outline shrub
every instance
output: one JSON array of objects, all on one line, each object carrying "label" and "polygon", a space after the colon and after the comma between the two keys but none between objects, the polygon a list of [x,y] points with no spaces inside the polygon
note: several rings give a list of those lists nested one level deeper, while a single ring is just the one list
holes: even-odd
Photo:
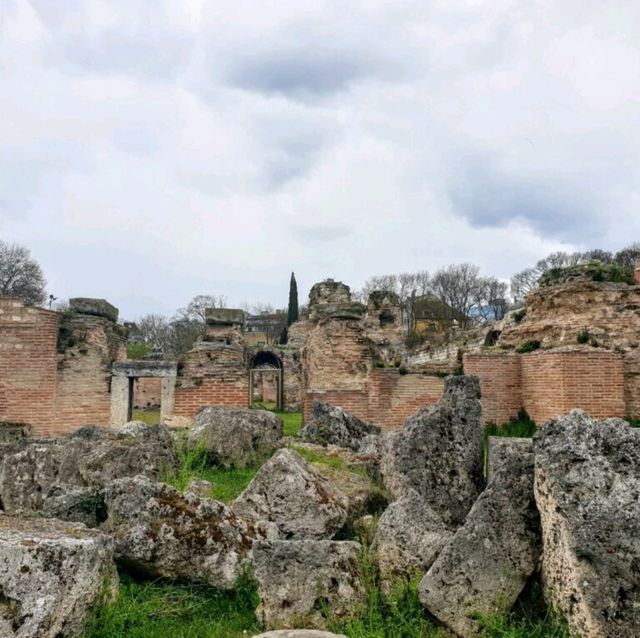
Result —
[{"label": "shrub", "polygon": [[577,335],[576,340],[578,344],[585,344],[589,342],[591,338],[591,334],[589,332],[586,328],[583,328]]},{"label": "shrub", "polygon": [[516,353],[527,353],[532,352],[538,350],[541,346],[541,342],[538,340],[527,340],[516,349]]},{"label": "shrub", "polygon": [[151,353],[152,349],[151,345],[144,343],[138,342],[140,343],[131,343],[127,344],[127,358],[135,360],[142,359]]},{"label": "shrub", "polygon": [[493,422],[486,425],[485,432],[486,437],[491,436],[514,437],[522,437],[531,438],[535,433],[537,428],[535,423],[524,408],[521,408],[516,416],[506,423],[499,426]]},{"label": "shrub", "polygon": [[526,308],[524,308],[515,312],[514,312],[513,316],[514,322],[518,324],[525,318],[526,314]]}]

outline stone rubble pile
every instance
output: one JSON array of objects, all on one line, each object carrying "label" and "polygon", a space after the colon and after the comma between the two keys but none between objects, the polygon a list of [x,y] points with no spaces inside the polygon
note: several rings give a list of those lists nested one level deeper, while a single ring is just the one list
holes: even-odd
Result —
[{"label": "stone rubble pile", "polygon": [[[346,619],[367,605],[362,566],[366,551],[354,538],[371,545],[370,555],[385,593],[400,579],[419,579],[419,598],[426,611],[457,636],[468,638],[481,634],[483,617],[509,612],[531,580],[540,577],[547,602],[566,617],[572,631],[583,638],[634,638],[640,635],[640,432],[621,420],[598,421],[577,410],[549,422],[532,439],[488,439],[486,478],[479,386],[475,377],[447,377],[443,399],[411,417],[400,431],[384,434],[339,409],[321,404],[298,442],[282,439],[282,422],[271,414],[212,407],[201,411],[187,445],[204,449],[222,466],[244,467],[279,447],[230,506],[209,498],[213,485],[196,479],[182,492],[161,482],[161,476],[178,464],[174,441],[168,428],[131,423],[116,431],[88,427],[57,442],[27,440],[0,445],[0,633],[8,638],[78,638],[91,607],[117,589],[115,563],[149,577],[177,578],[231,589],[248,569],[258,584],[258,617],[271,638],[327,638],[327,616]],[[322,452],[327,463],[309,462]]]}]

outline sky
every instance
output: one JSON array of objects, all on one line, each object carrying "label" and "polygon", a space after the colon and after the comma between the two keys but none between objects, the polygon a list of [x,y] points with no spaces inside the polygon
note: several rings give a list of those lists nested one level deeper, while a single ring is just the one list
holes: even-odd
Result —
[{"label": "sky", "polygon": [[303,301],[311,285],[329,276],[357,288],[371,275],[439,268],[450,263],[475,262],[484,274],[506,278],[551,252],[598,247],[615,250],[640,239],[640,3],[636,0],[251,0],[0,0],[0,239],[26,245],[45,270],[49,291],[61,299],[73,296],[104,297],[120,308],[122,318],[133,319],[149,312],[171,314],[197,294],[225,295],[230,306],[258,302],[286,307],[290,272],[295,271]]}]

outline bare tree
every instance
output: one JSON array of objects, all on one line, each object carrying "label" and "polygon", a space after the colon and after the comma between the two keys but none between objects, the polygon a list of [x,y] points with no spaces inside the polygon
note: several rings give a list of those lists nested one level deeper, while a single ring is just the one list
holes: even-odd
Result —
[{"label": "bare tree", "polygon": [[636,242],[615,253],[614,262],[623,267],[633,270],[638,259],[640,259],[640,242]]},{"label": "bare tree", "polygon": [[479,280],[476,294],[475,305],[475,312],[486,320],[501,320],[505,315],[509,305],[508,298],[508,284],[494,277],[486,277]]},{"label": "bare tree", "polygon": [[467,327],[472,321],[472,310],[476,304],[482,284],[482,279],[479,275],[479,268],[472,264],[464,263],[449,266],[438,270],[434,275],[431,281],[433,291],[441,300],[451,308],[452,312],[451,318],[459,321],[462,327]]},{"label": "bare tree", "polygon": [[178,310],[176,316],[178,319],[182,319],[199,321],[204,325],[206,321],[206,308],[225,308],[227,303],[226,297],[222,295],[196,295],[189,303],[186,307]]},{"label": "bare tree", "polygon": [[142,341],[156,351],[162,352],[166,355],[170,355],[172,348],[172,330],[171,323],[166,317],[156,314],[148,314],[136,321],[137,333]]},{"label": "bare tree", "polygon": [[26,305],[43,305],[46,296],[45,291],[46,282],[39,264],[32,258],[29,250],[25,247],[0,241],[0,295],[19,297]]}]

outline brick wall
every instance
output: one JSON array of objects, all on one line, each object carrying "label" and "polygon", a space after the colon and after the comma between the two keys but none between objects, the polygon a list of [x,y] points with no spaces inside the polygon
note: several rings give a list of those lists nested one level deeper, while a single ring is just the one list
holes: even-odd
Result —
[{"label": "brick wall", "polygon": [[159,407],[161,403],[161,378],[155,377],[142,377],[134,380],[133,393],[133,409],[141,409]]},{"label": "brick wall", "polygon": [[244,383],[240,382],[233,383],[221,380],[211,379],[203,380],[201,384],[188,387],[176,387],[174,415],[179,416],[194,416],[204,405],[216,405],[234,407],[247,407],[249,394],[248,372]]},{"label": "brick wall", "polygon": [[366,390],[310,389],[305,392],[303,415],[305,421],[309,419],[313,402],[316,399],[341,407],[361,419],[378,425],[384,429],[400,428],[408,418],[427,405],[434,405],[442,395],[444,380],[438,377],[415,374],[400,375],[396,368],[376,368],[371,371],[368,377]]},{"label": "brick wall", "polygon": [[57,363],[57,353],[56,349],[59,320],[59,313],[33,308],[25,308],[19,300],[5,297],[0,299],[0,420],[28,423],[32,425],[34,436],[45,436],[53,433],[55,426],[55,410]]},{"label": "brick wall", "polygon": [[640,353],[636,352],[627,354],[625,358],[625,393],[626,415],[633,418],[640,419]]},{"label": "brick wall", "polygon": [[624,398],[630,393],[625,386],[625,366],[622,356],[614,352],[591,349],[540,351],[521,355],[496,353],[466,355],[464,359],[465,372],[480,377],[483,409],[485,422],[491,421],[501,424],[516,414],[519,408],[524,407],[537,424],[541,425],[548,420],[576,408],[583,409],[597,418],[624,417],[628,413]]},{"label": "brick wall", "polygon": [[464,354],[464,370],[466,374],[474,375],[479,378],[481,387],[483,415],[485,422],[492,422],[498,424],[505,423],[523,407],[521,364],[521,355],[510,353],[497,353],[493,354]]}]

